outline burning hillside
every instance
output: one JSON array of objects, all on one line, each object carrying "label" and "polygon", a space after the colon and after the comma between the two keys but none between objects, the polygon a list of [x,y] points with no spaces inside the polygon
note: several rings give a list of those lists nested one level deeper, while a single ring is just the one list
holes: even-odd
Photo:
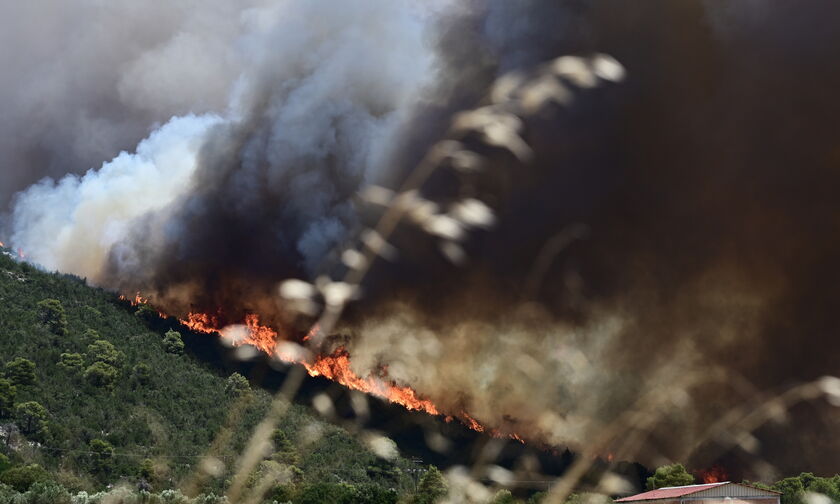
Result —
[{"label": "burning hillside", "polygon": [[[350,355],[346,348],[339,346],[327,355],[314,355],[303,347],[283,339],[275,330],[260,324],[258,314],[249,314],[244,317],[244,331],[228,330],[219,327],[217,318],[210,315],[198,313],[190,313],[180,322],[194,331],[223,336],[235,331],[236,335],[228,336],[234,345],[252,345],[265,353],[286,363],[303,365],[310,377],[320,376],[336,382],[352,390],[360,391],[402,406],[409,410],[420,411],[436,416],[443,415],[446,421],[459,420],[468,427],[479,432],[487,432],[494,437],[508,437],[524,442],[517,433],[504,433],[494,430],[488,431],[476,420],[463,411],[452,414],[441,412],[430,400],[422,398],[410,387],[397,384],[387,375],[387,368],[380,368],[376,375],[359,376],[352,368]],[[301,340],[306,341],[319,330],[317,325]]]},{"label": "burning hillside", "polygon": [[[339,383],[351,389],[367,393],[401,405],[410,410],[418,410],[434,415],[441,414],[430,401],[418,398],[415,392],[410,388],[397,385],[389,380],[383,368],[381,376],[369,376],[362,378],[351,370],[349,353],[341,346],[328,355],[307,356],[308,351],[292,343],[287,343],[298,351],[289,351],[288,346],[284,348],[278,333],[269,327],[260,325],[257,314],[250,314],[245,316],[245,337],[234,340],[235,345],[252,345],[264,352],[285,362],[303,365],[311,376],[321,376]],[[224,331],[217,326],[212,315],[191,313],[181,322],[192,330],[212,334],[220,334]]]}]

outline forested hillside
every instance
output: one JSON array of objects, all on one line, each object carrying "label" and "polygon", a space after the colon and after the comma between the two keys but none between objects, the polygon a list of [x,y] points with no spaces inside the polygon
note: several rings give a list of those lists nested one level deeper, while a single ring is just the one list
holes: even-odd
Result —
[{"label": "forested hillside", "polygon": [[[173,321],[149,320],[149,309],[133,307],[115,294],[87,286],[83,278],[42,272],[16,259],[7,250],[0,254],[0,362],[0,432],[2,436],[0,474],[3,492],[26,491],[33,482],[57,482],[72,494],[81,491],[96,492],[117,484],[154,493],[195,482],[199,461],[210,450],[219,464],[192,492],[219,495],[225,493],[250,433],[267,412],[272,399],[267,392],[253,388],[238,374],[227,375],[185,354],[181,333],[184,329]],[[290,406],[273,435],[273,448],[267,452],[249,484],[263,472],[285,468],[288,475],[266,495],[298,502],[323,501],[324,495],[337,492],[377,502],[391,502],[414,486],[409,474],[410,463],[402,459],[380,459],[346,431],[318,420],[303,406]],[[224,442],[214,442],[223,431],[230,435]]]}]

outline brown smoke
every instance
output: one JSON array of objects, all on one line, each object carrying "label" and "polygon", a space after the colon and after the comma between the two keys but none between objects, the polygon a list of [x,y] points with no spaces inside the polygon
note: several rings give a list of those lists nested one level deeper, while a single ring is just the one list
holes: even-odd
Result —
[{"label": "brown smoke", "polygon": [[[447,410],[464,409],[486,425],[560,443],[584,444],[647,393],[672,384],[680,393],[656,414],[661,418],[635,456],[654,463],[685,456],[685,447],[700,443],[699,459],[715,453],[748,461],[760,456],[790,473],[810,467],[836,472],[833,443],[810,443],[796,457],[777,438],[803,439],[812,429],[833,429],[831,408],[823,402],[793,411],[790,425],[760,431],[758,442],[735,446],[721,439],[706,440],[707,429],[733,406],[766,402],[765,394],[840,371],[835,360],[840,344],[832,335],[839,298],[835,295],[838,216],[833,188],[839,181],[833,123],[838,111],[832,96],[840,74],[830,66],[838,46],[829,24],[840,12],[834,5],[787,7],[748,3],[680,2],[566,4],[567,14],[584,23],[583,36],[548,38],[539,23],[553,24],[559,4],[534,2],[525,7],[502,6],[505,19],[537,20],[514,37],[517,25],[501,28],[507,39],[488,49],[502,68],[529,66],[521,48],[532,46],[551,55],[582,48],[614,55],[628,71],[624,85],[579,96],[574,106],[527,120],[524,137],[536,154],[526,165],[500,153],[484,177],[465,183],[443,175],[427,184],[426,195],[443,201],[467,195],[487,201],[496,209],[497,227],[468,243],[469,265],[457,268],[427,259],[434,249],[425,238],[406,232],[394,238],[402,259],[394,266],[382,262],[367,281],[367,300],[352,311],[358,367],[381,365]],[[763,469],[744,463],[745,472],[756,476]],[[474,87],[476,66],[464,82]]]}]

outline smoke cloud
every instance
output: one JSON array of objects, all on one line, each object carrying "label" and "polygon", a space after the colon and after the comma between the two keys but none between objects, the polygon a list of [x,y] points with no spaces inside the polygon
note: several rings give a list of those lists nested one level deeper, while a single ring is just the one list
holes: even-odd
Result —
[{"label": "smoke cloud", "polygon": [[[488,0],[431,7],[401,2],[257,1],[234,11],[222,4],[190,9],[176,2],[162,12],[115,3],[110,16],[139,15],[137,34],[87,33],[61,57],[45,54],[5,56],[21,70],[17,84],[0,81],[0,99],[15,106],[0,128],[20,131],[4,154],[4,188],[13,191],[45,174],[72,173],[35,184],[16,196],[10,218],[11,241],[47,268],[77,273],[100,285],[146,295],[172,313],[222,310],[223,322],[237,323],[251,311],[292,335],[300,322],[287,312],[275,289],[282,279],[344,274],[336,254],[379,215],[354,203],[357,191],[371,182],[396,187],[438,141],[455,139],[454,114],[489,104],[492,86],[507,74],[541,82],[540,66],[566,53],[610,53],[627,69],[626,81],[592,88],[563,81],[572,98],[521,118],[529,160],[468,134],[456,139],[481,158],[483,171],[466,173],[444,165],[420,191],[442,208],[471,197],[494,208],[496,228],[472,233],[463,244],[468,261],[456,267],[439,253],[437,238],[406,223],[389,239],[399,254],[393,261],[378,261],[362,283],[364,297],[350,307],[335,338],[348,348],[357,374],[381,373],[429,398],[449,415],[468,414],[489,428],[554,444],[585,445],[625,413],[660,398],[645,442],[617,448],[651,463],[693,455],[768,459],[781,471],[838,470],[827,407],[792,413],[793,428],[757,432],[759,446],[706,441],[705,433],[725,412],[796,383],[838,373],[836,326],[838,269],[837,154],[834,127],[840,73],[829,64],[837,55],[837,5],[782,6],[750,1],[561,2]],[[827,432],[825,443],[812,443],[793,454],[778,440],[818,426]],[[73,175],[122,149],[131,149],[81,176]],[[43,77],[52,57],[69,70]],[[79,27],[71,23],[55,39],[68,41]],[[66,84],[78,75],[93,76],[84,86]],[[45,112],[36,105],[52,99],[58,104]],[[753,477],[767,468],[744,468]]]},{"label": "smoke cloud", "polygon": [[[217,44],[228,45],[219,57],[236,60],[235,73],[225,76],[227,100],[217,106],[218,115],[176,116],[140,143],[134,155],[125,153],[81,177],[69,175],[56,182],[46,179],[17,196],[12,221],[12,242],[24,248],[33,260],[53,270],[72,271],[102,285],[148,293],[173,311],[237,306],[242,298],[264,302],[279,277],[310,273],[355,222],[349,199],[381,165],[393,131],[421,86],[432,74],[433,57],[423,40],[422,12],[403,2],[385,6],[378,2],[362,1],[339,5],[317,2],[275,2],[237,12],[239,28],[215,33],[213,25],[232,13],[222,11],[210,16],[206,31],[178,33],[167,47],[140,55],[120,84],[121,93],[177,113],[190,101],[171,96],[159,100],[168,79],[187,97],[183,84],[216,79],[202,63]],[[172,76],[169,71],[186,59],[196,70],[179,67]]]}]

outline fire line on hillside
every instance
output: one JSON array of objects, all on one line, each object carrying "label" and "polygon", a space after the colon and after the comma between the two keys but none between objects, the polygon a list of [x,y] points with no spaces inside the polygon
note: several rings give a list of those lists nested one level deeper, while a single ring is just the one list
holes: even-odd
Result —
[{"label": "fire line on hillside", "polygon": [[[282,339],[275,329],[260,324],[259,315],[251,313],[245,316],[244,324],[247,330],[247,337],[231,341],[237,346],[251,345],[263,352],[290,364],[301,364],[311,377],[322,377],[334,381],[350,389],[360,391],[402,406],[411,411],[421,411],[434,416],[445,415],[443,420],[450,422],[456,419],[471,429],[498,438],[507,437],[523,443],[524,439],[516,433],[503,433],[494,429],[487,429],[477,420],[464,411],[453,414],[445,414],[430,400],[422,398],[411,387],[398,385],[388,378],[386,369],[381,369],[381,376],[369,375],[363,378],[352,370],[349,351],[341,345],[328,355],[318,355],[310,360],[301,355],[283,351],[278,342]],[[209,313],[187,313],[186,318],[179,319],[183,325],[196,332],[223,336],[223,328],[219,327],[218,318]],[[149,300],[138,293],[130,302],[134,305],[148,304]],[[316,324],[302,340],[306,341],[319,330]],[[158,310],[162,317],[168,316]],[[122,295],[120,299],[129,299]]]}]

